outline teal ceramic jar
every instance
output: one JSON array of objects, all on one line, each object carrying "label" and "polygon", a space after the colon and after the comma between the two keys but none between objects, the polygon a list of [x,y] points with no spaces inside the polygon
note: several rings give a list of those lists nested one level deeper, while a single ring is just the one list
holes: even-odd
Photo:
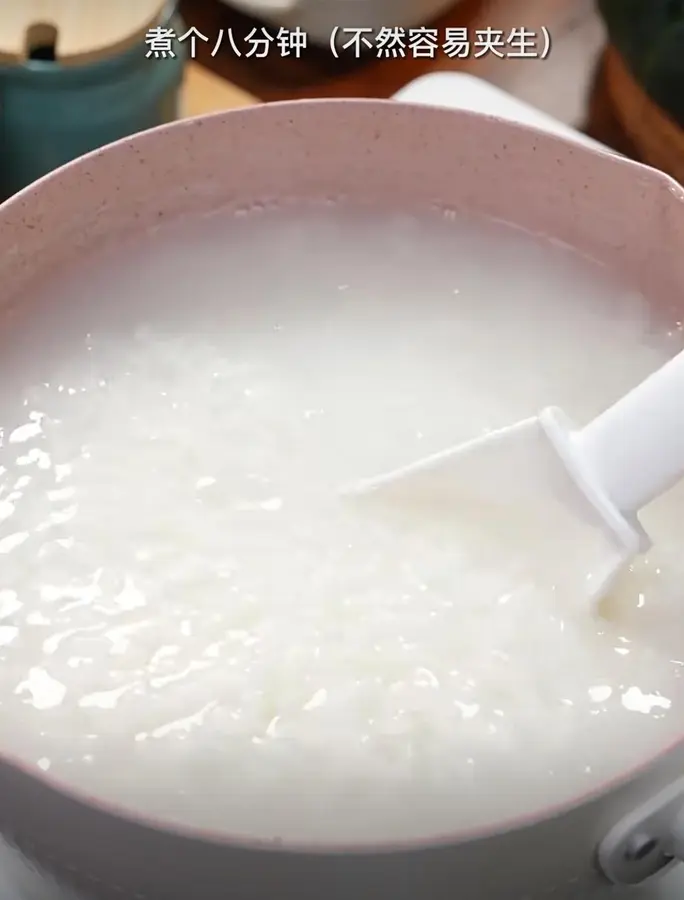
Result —
[{"label": "teal ceramic jar", "polygon": [[[62,66],[57,62],[32,59],[18,65],[0,65],[0,200],[5,198],[50,171],[93,149],[140,131],[171,121],[177,117],[184,58],[184,45],[175,39],[173,50],[175,56],[164,59],[146,58],[148,47],[144,41],[114,56],[90,64]],[[183,34],[185,30],[173,3],[164,13],[158,25],[172,29],[176,36]]]}]

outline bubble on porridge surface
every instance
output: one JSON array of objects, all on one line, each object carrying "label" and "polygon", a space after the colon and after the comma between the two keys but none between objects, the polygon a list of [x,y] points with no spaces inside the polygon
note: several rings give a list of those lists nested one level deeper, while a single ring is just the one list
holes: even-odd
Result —
[{"label": "bubble on porridge surface", "polygon": [[584,614],[559,593],[519,581],[514,519],[391,511],[370,513],[339,501],[338,486],[534,413],[551,400],[584,422],[680,348],[681,335],[673,322],[658,336],[641,296],[570,251],[496,224],[447,217],[357,213],[338,207],[296,214],[268,211],[179,223],[84,265],[31,299],[42,310],[41,325],[4,338],[0,466],[0,713],[6,747],[56,779],[146,813],[230,833],[295,841],[367,841],[425,837],[538,811],[588,791],[666,745],[677,734],[681,715],[682,624],[678,588],[684,567],[678,543],[684,493],[677,489],[646,512],[658,548],[624,574],[599,621]]}]

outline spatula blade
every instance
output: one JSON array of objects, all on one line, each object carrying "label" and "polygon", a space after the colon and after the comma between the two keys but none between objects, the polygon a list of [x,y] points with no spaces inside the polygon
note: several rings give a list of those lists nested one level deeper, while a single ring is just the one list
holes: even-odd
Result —
[{"label": "spatula blade", "polygon": [[559,423],[564,421],[546,410],[540,416],[527,419],[423,459],[391,472],[353,484],[344,491],[347,496],[368,502],[415,507],[426,513],[457,517],[478,511],[478,518],[487,517],[494,529],[503,521],[516,532],[510,538],[530,559],[522,566],[533,580],[546,579],[594,605],[610,589],[616,576],[636,552],[637,544],[606,519],[602,508],[577,480],[567,461],[569,452],[559,453],[558,445],[562,438]]}]

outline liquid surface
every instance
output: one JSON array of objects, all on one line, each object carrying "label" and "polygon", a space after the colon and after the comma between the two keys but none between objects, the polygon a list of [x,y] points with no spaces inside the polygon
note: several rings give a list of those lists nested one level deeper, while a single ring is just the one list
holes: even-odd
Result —
[{"label": "liquid surface", "polygon": [[328,209],[288,219],[274,212],[180,224],[99,260],[39,296],[41,326],[14,332],[3,351],[0,493],[0,715],[3,748],[62,781],[142,812],[237,835],[289,841],[364,841],[427,837],[529,814],[593,789],[667,745],[681,730],[683,645],[681,531],[684,491],[676,490],[644,515],[659,548],[624,575],[598,620],[561,593],[520,589],[515,520],[350,502],[340,499],[339,487],[533,414],[553,402],[584,423],[682,347],[680,328],[651,323],[644,300],[571,252],[500,226],[433,217],[363,216]]}]

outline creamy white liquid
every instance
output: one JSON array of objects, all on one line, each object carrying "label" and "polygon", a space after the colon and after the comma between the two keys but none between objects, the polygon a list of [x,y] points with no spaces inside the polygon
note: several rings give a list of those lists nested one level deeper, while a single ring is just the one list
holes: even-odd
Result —
[{"label": "creamy white liquid", "polygon": [[584,423],[682,347],[679,325],[651,323],[644,300],[571,252],[500,226],[433,217],[355,215],[332,209],[288,218],[275,212],[181,224],[86,265],[78,276],[57,282],[40,298],[41,326],[2,338],[0,517],[0,747],[66,783],[145,813],[234,834],[289,841],[364,841],[424,837],[489,824],[549,807],[585,793],[667,746],[681,731],[684,618],[681,614],[683,490],[676,490],[643,516],[659,547],[623,578],[599,620],[561,592],[526,590],[518,579],[516,522],[466,514],[352,504],[339,498],[338,487],[515,421],[553,402]]}]

